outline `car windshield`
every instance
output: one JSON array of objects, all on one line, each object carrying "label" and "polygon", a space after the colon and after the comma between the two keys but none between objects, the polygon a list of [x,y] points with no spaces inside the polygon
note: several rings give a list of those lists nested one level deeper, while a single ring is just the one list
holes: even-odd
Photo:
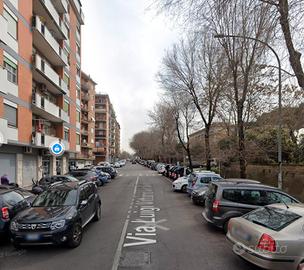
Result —
[{"label": "car windshield", "polygon": [[76,171],[69,173],[74,177],[82,177],[87,175],[88,171]]},{"label": "car windshield", "polygon": [[281,209],[267,206],[263,208],[260,208],[245,215],[242,217],[258,225],[271,229],[275,231],[279,231],[286,227],[301,217],[301,216],[298,215],[286,209]]},{"label": "car windshield", "polygon": [[67,206],[71,206],[76,204],[77,196],[77,190],[72,189],[51,189],[44,192],[37,197],[33,203],[32,207],[50,207]]}]

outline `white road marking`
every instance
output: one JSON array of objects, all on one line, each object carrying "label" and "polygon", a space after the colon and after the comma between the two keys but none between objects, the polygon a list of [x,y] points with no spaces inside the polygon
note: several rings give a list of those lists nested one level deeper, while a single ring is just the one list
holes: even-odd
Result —
[{"label": "white road marking", "polygon": [[[130,219],[130,215],[128,215],[124,224],[120,239],[115,255],[112,267],[112,270],[117,270],[119,266],[120,259],[123,245],[127,230]],[[138,183],[139,181],[139,177],[137,177],[137,178],[133,193],[133,198],[134,200],[137,190]],[[130,204],[133,205],[133,202]]]}]

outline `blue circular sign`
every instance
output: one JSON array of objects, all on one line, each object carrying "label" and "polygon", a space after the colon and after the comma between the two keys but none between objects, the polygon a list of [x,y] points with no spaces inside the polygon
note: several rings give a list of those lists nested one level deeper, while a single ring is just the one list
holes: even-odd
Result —
[{"label": "blue circular sign", "polygon": [[65,148],[63,144],[59,142],[55,142],[51,144],[49,148],[52,155],[57,156],[62,156],[64,154],[65,150]]}]

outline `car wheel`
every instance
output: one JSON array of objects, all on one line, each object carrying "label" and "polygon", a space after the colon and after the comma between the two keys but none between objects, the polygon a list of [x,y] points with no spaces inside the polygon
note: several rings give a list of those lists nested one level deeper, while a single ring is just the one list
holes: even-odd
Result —
[{"label": "car wheel", "polygon": [[181,191],[184,193],[186,193],[187,189],[187,185],[183,185],[185,186],[182,186]]},{"label": "car wheel", "polygon": [[71,248],[75,248],[79,246],[81,242],[82,238],[82,227],[80,223],[81,222],[76,222],[73,226],[70,236],[68,237],[67,246]]},{"label": "car wheel", "polygon": [[101,218],[101,205],[99,202],[96,210],[95,213],[95,215],[93,221],[99,221]]}]

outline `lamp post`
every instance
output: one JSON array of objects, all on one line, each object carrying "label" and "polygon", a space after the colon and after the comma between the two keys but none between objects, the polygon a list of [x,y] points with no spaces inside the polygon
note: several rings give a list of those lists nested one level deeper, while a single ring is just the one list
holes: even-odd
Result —
[{"label": "lamp post", "polygon": [[281,190],[282,188],[282,75],[281,62],[279,57],[276,51],[267,43],[263,41],[256,38],[239,35],[234,35],[218,34],[213,36],[215,37],[213,38],[239,38],[251,40],[256,41],[264,45],[270,49],[272,51],[276,58],[278,63],[279,79],[278,83],[279,85],[279,94],[278,101],[279,105],[278,120],[278,130],[277,134],[278,142],[278,186]]}]

